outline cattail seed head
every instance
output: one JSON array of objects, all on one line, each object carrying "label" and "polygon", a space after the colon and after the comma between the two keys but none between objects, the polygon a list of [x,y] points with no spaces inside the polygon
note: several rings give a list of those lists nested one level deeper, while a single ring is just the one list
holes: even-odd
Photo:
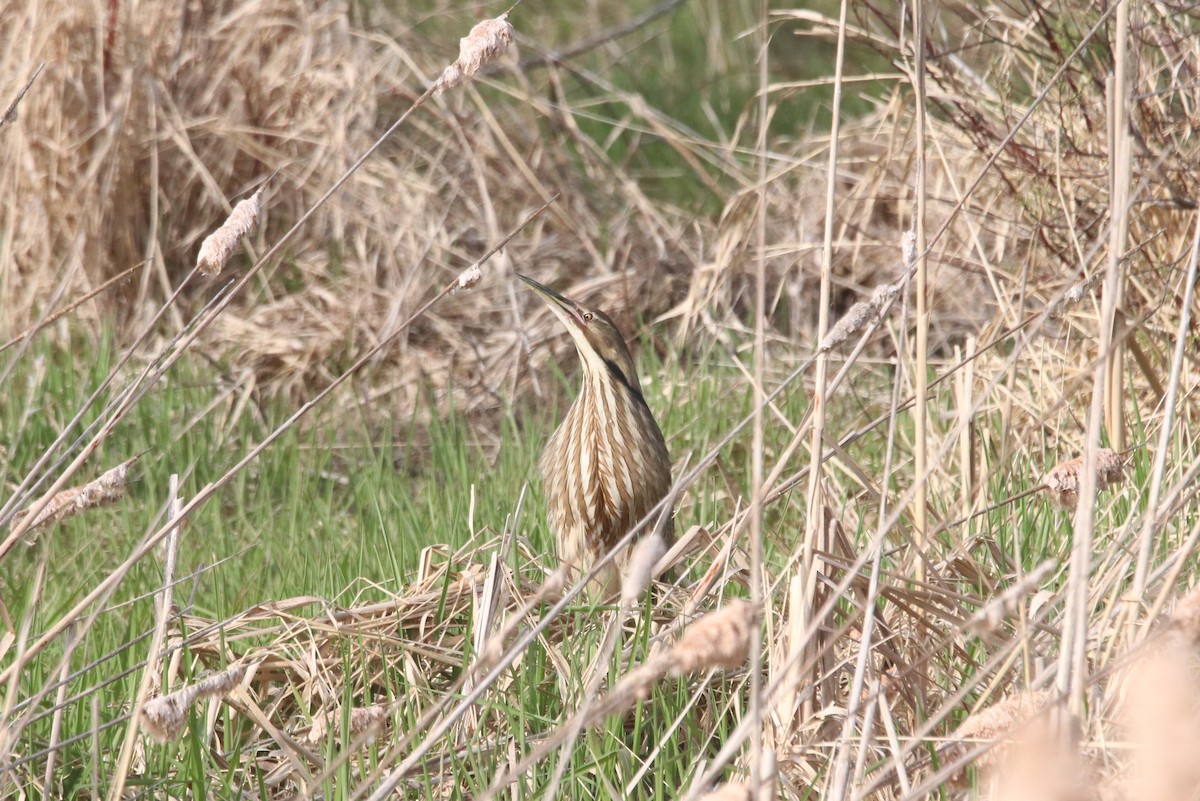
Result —
[{"label": "cattail seed head", "polygon": [[476,264],[463,271],[456,280],[451,290],[451,294],[457,295],[466,293],[473,289],[482,279],[482,272],[479,266]]},{"label": "cattail seed head", "polygon": [[196,268],[208,277],[217,277],[237,248],[241,239],[252,231],[257,226],[261,212],[261,196],[265,186],[257,191],[250,197],[239,202],[224,223],[204,240],[198,254]]},{"label": "cattail seed head", "polygon": [[1200,642],[1200,588],[1194,588],[1178,601],[1170,616],[1170,625],[1173,632],[1187,641],[1194,642]]},{"label": "cattail seed head", "polygon": [[1176,639],[1167,641],[1143,656],[1130,671],[1122,718],[1133,757],[1128,799],[1193,799],[1200,784],[1200,692],[1200,674],[1196,669],[1194,651],[1190,643]]},{"label": "cattail seed head", "polygon": [[445,69],[434,85],[434,93],[439,94],[476,74],[483,66],[504,53],[513,41],[514,30],[505,13],[496,18],[483,21],[474,26],[466,37],[460,39],[460,52],[457,60]]},{"label": "cattail seed head", "polygon": [[876,320],[886,304],[892,300],[903,289],[903,280],[894,283],[881,285],[874,290],[870,299],[856,303],[841,317],[829,331],[818,347],[818,353],[827,352],[844,343],[867,324]]},{"label": "cattail seed head", "polygon": [[[69,488],[56,494],[25,530],[30,532],[64,520],[90,509],[115,503],[125,496],[128,484],[129,468],[140,459],[140,455],[131,458],[108,470],[92,481],[82,486]],[[14,518],[14,526],[29,513],[27,508]]]},{"label": "cattail seed head", "polygon": [[[387,705],[376,704],[365,707],[354,707],[349,710],[349,734],[352,739],[370,731],[372,740],[387,720]],[[324,742],[331,728],[337,729],[341,724],[342,713],[340,709],[334,708],[316,716],[307,736],[308,743],[315,745]]]},{"label": "cattail seed head", "polygon": [[229,695],[241,681],[246,671],[246,665],[237,665],[167,695],[152,699],[146,703],[142,710],[141,725],[156,741],[165,742],[175,739],[182,731],[186,723],[188,710],[201,699],[212,697],[223,698]]},{"label": "cattail seed head", "polygon": [[669,673],[677,677],[709,668],[732,669],[742,666],[749,654],[753,631],[761,619],[761,610],[749,601],[735,600],[718,610],[709,613],[687,627],[680,640],[671,651]]},{"label": "cattail seed head", "polygon": [[[1077,505],[1083,467],[1083,457],[1078,457],[1069,461],[1058,464],[1044,475],[1041,484],[1047,488],[1054,503],[1062,509],[1074,509]],[[1100,448],[1096,455],[1096,490],[1104,490],[1124,480],[1123,461],[1117,453],[1107,448]]]},{"label": "cattail seed head", "polygon": [[621,604],[625,606],[633,606],[649,584],[654,566],[666,552],[666,543],[656,531],[642,537],[637,543],[626,567],[622,579]]},{"label": "cattail seed head", "polygon": [[708,793],[701,797],[701,801],[772,801],[776,796],[776,759],[773,751],[768,750],[763,753],[759,791],[755,793],[751,784],[747,782],[729,782],[718,786]]}]

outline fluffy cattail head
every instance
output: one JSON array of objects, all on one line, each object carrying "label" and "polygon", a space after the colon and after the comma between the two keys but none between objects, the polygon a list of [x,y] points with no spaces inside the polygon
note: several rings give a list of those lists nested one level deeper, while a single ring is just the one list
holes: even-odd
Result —
[{"label": "fluffy cattail head", "polygon": [[466,293],[473,289],[482,279],[482,272],[479,266],[476,264],[463,271],[458,277],[451,289],[451,294],[457,295]]},{"label": "fluffy cattail head", "polygon": [[[1074,509],[1077,505],[1083,470],[1083,457],[1078,457],[1069,461],[1058,464],[1045,474],[1041,483],[1049,491],[1051,498],[1056,505],[1064,509]],[[1124,466],[1120,455],[1108,448],[1102,448],[1097,450],[1095,463],[1096,475],[1096,490],[1104,490],[1124,480]]]},{"label": "fluffy cattail head", "polygon": [[[127,491],[130,469],[141,456],[135,456],[108,470],[92,481],[84,485],[70,488],[57,493],[28,526],[25,531],[34,531],[74,516],[90,509],[112,504],[122,499]],[[14,518],[14,526],[20,523],[32,509],[25,509]]]},{"label": "fluffy cattail head", "polygon": [[217,277],[236,250],[242,238],[254,230],[258,223],[261,212],[261,196],[265,185],[250,197],[239,202],[224,223],[204,240],[198,254],[196,268],[207,277]]},{"label": "fluffy cattail head", "polygon": [[666,552],[666,544],[661,535],[655,531],[642,537],[637,543],[622,576],[621,605],[628,606],[635,604],[650,582],[654,566]]},{"label": "fluffy cattail head", "polygon": [[142,710],[141,725],[152,737],[160,742],[166,742],[179,736],[186,724],[189,710],[198,700],[210,697],[225,698],[240,683],[246,672],[246,665],[237,665],[167,695],[152,699],[146,703]]},{"label": "fluffy cattail head", "polygon": [[[348,719],[349,734],[352,739],[369,732],[374,737],[386,722],[388,709],[386,705],[376,704],[365,707],[354,707],[349,710]],[[315,745],[323,743],[331,729],[336,731],[341,724],[342,716],[342,709],[334,708],[316,716],[307,736],[308,743]]]},{"label": "fluffy cattail head", "polygon": [[709,668],[733,669],[743,665],[749,654],[754,630],[761,620],[761,610],[747,600],[735,600],[718,610],[709,613],[690,625],[671,652],[670,674],[677,677]]},{"label": "fluffy cattail head", "polygon": [[512,43],[514,31],[505,13],[496,18],[483,21],[474,26],[467,36],[460,40],[460,52],[457,60],[445,69],[434,85],[434,92],[439,94],[473,76],[486,64],[503,54]]}]

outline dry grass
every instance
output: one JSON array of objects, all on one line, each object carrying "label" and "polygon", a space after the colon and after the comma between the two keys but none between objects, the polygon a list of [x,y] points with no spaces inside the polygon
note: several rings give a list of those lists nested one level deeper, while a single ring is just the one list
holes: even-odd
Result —
[{"label": "dry grass", "polygon": [[[728,513],[685,535],[675,585],[659,585],[643,653],[624,641],[637,592],[579,622],[561,614],[582,585],[563,589],[554,561],[515,545],[516,571],[491,556],[513,542],[478,541],[379,602],[278,601],[221,621],[190,615],[171,618],[160,697],[141,710],[150,730],[169,740],[189,718],[228,753],[251,755],[235,784],[309,796],[333,781],[351,798],[422,791],[424,781],[500,794],[531,765],[561,753],[555,786],[585,725],[625,711],[671,675],[696,706],[716,683],[737,701],[706,719],[712,752],[691,767],[683,798],[801,797],[906,799],[962,790],[967,766],[994,764],[993,797],[1184,797],[1196,794],[1196,601],[1178,596],[1197,581],[1197,308],[1200,15],[1183,5],[1064,9],[1021,0],[1003,6],[941,9],[919,60],[891,10],[863,3],[849,25],[801,11],[778,17],[782,32],[866,40],[899,66],[873,116],[841,125],[837,139],[750,141],[758,116],[749,108],[723,141],[705,141],[641,100],[588,75],[629,118],[614,129],[652,132],[676,150],[725,205],[713,221],[649,198],[627,170],[581,129],[559,66],[495,70],[492,91],[469,82],[438,98],[310,220],[305,235],[209,328],[198,346],[254,374],[261,387],[306,404],[366,365],[365,397],[411,417],[426,385],[436,394],[425,415],[464,414],[486,431],[508,398],[538,391],[547,349],[530,347],[539,323],[505,281],[517,261],[576,297],[664,323],[682,353],[718,342],[762,397],[757,425],[785,431],[788,446],[767,452],[760,429],[743,460],[726,450],[753,419],[722,421],[719,445],[690,459],[679,487],[722,469]],[[113,301],[76,307],[71,322],[85,329],[113,319],[171,337],[207,289],[164,304],[195,262],[191,253],[241,196],[278,169],[252,252],[278,240],[377,138],[381,122],[422,94],[452,54],[431,55],[417,36],[396,43],[354,26],[339,7],[261,0],[216,10],[153,2],[131,16],[124,4],[17,3],[0,32],[33,31],[0,58],[0,99],[16,95],[39,60],[48,64],[0,133],[2,324],[11,336],[135,262],[151,265]],[[0,751],[25,787],[54,786],[15,745],[55,685],[20,688],[21,667],[81,622],[126,574],[115,572],[49,630],[0,635],[5,701]],[[560,669],[564,715],[530,737],[497,712],[534,648]],[[564,691],[587,672],[571,641],[606,642],[625,667],[607,696],[596,678],[581,699]],[[801,387],[819,354],[821,409],[848,409],[840,420],[788,419],[773,403]],[[564,195],[481,271],[476,261],[557,191]],[[757,463],[755,486],[738,488],[719,459]],[[914,320],[908,306],[917,272],[928,289],[929,320]],[[787,513],[800,482],[810,485],[802,538]],[[498,772],[466,782],[457,771],[483,753]],[[423,305],[432,287],[475,287],[449,304]],[[1023,489],[1045,485],[1069,512],[1053,512]],[[127,572],[172,528],[170,520],[121,566]],[[623,781],[627,794],[653,765],[653,754]],[[782,82],[762,86],[768,107],[791,90]],[[225,681],[177,686],[210,669]],[[757,368],[744,365],[757,327]],[[750,590],[762,608],[733,599]],[[794,459],[811,435],[810,460]]]}]

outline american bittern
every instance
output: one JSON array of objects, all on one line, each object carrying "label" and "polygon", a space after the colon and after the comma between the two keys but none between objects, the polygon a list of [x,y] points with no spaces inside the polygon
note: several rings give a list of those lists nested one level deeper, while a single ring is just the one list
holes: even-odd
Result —
[{"label": "american bittern", "polygon": [[[523,275],[518,275],[546,301],[550,309],[571,334],[583,367],[583,388],[544,451],[539,462],[550,527],[558,540],[559,556],[586,570],[592,561],[608,552],[666,496],[672,484],[671,463],[663,436],[643,396],[632,356],[617,326],[603,311],[577,303]],[[660,531],[666,545],[673,543],[674,532],[670,509]],[[646,522],[644,533],[655,532],[657,519]],[[615,571],[609,571],[604,583],[612,582]]]}]

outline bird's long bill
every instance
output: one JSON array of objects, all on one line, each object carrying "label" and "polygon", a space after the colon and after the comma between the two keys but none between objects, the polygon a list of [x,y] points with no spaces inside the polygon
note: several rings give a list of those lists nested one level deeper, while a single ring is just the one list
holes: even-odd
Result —
[{"label": "bird's long bill", "polygon": [[575,303],[552,289],[522,274],[516,273],[517,277],[529,285],[534,291],[540,295],[565,323],[569,319],[581,327],[587,326],[580,314]]}]

